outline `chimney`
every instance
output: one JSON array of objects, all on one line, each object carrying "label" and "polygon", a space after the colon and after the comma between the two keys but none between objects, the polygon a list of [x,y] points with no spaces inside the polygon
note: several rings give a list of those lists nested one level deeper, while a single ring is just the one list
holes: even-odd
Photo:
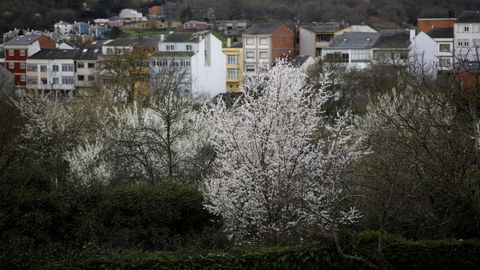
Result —
[{"label": "chimney", "polygon": [[228,39],[227,37],[227,48],[230,48],[232,44],[230,36]]},{"label": "chimney", "polygon": [[162,34],[160,36],[160,42],[163,42],[165,40],[165,36],[166,35]]}]

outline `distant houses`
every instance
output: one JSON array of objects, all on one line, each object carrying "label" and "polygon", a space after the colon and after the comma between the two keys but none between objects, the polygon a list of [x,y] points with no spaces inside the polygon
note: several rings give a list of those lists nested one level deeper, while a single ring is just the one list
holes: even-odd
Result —
[{"label": "distant houses", "polygon": [[[417,29],[393,29],[377,30],[365,24],[353,25],[337,22],[294,24],[282,22],[258,23],[251,26],[244,20],[217,20],[213,23],[192,20],[178,26],[179,31],[159,33],[158,38],[127,38],[105,39],[106,32],[113,27],[123,27],[126,23],[130,30],[138,24],[158,26],[159,21],[166,27],[173,25],[171,21],[165,21],[172,13],[171,6],[152,4],[147,12],[152,24],[143,22],[148,19],[138,10],[128,9],[120,11],[119,16],[106,19],[95,19],[93,25],[89,22],[70,22],[60,21],[53,25],[54,32],[46,32],[15,29],[3,35],[4,44],[0,46],[0,64],[13,75],[15,87],[22,89],[61,90],[65,92],[81,91],[99,84],[103,60],[110,55],[121,55],[140,49],[150,51],[148,64],[152,78],[161,74],[166,70],[175,70],[183,76],[179,89],[185,95],[211,97],[221,93],[241,93],[245,73],[256,72],[260,69],[272,67],[279,58],[288,58],[297,67],[306,68],[316,62],[321,61],[350,69],[365,69],[374,65],[428,68],[432,74],[442,73],[447,74],[460,73],[465,86],[472,84],[473,76],[478,76],[478,70],[480,38],[480,11],[466,11],[457,18],[418,18]],[[220,40],[216,35],[226,34],[227,38]]]}]

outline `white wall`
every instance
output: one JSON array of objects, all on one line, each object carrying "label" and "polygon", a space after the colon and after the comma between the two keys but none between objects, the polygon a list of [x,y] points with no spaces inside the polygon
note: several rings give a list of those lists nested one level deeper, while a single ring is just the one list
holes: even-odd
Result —
[{"label": "white wall", "polygon": [[313,32],[306,29],[300,26],[299,31],[299,54],[302,55],[309,55],[313,57],[315,57],[316,52],[315,51],[316,34]]},{"label": "white wall", "polygon": [[[480,23],[454,23],[454,37],[455,35],[454,45],[456,58],[462,60],[464,59],[472,61],[479,61],[480,55]],[[468,41],[469,45],[467,46],[459,46],[459,41]],[[466,27],[468,27],[468,31],[464,31]],[[478,44],[478,47],[474,46]]]},{"label": "white wall", "polygon": [[[74,80],[75,81],[75,71],[62,71],[62,64],[67,64],[74,65],[74,59],[64,59],[60,60],[58,59],[54,60],[40,59],[27,59],[27,65],[37,65],[37,72],[27,72],[27,81],[29,77],[38,77],[37,85],[27,85],[27,88],[32,89],[38,89],[61,90],[75,90]],[[72,77],[74,81],[72,84],[62,84],[62,77]],[[41,65],[47,65],[47,72],[41,72]],[[47,84],[43,85],[40,78],[47,78]],[[58,72],[53,72],[53,65],[58,65]],[[58,84],[53,84],[53,78],[58,78]]]},{"label": "white wall", "polygon": [[420,32],[413,40],[410,46],[410,50],[409,59],[413,68],[422,70],[427,71],[433,75],[437,74],[438,64],[438,57],[439,51],[437,42],[435,41],[429,36],[423,32]]},{"label": "white wall", "polygon": [[226,93],[226,56],[222,50],[222,44],[220,40],[210,33],[198,43],[198,52],[192,58],[191,66],[192,84],[192,95],[195,97],[211,98],[221,93]]}]

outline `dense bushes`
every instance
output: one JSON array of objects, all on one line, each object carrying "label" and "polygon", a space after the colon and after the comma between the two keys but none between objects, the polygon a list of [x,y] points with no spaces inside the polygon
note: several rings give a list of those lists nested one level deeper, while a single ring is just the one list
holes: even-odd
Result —
[{"label": "dense bushes", "polygon": [[115,188],[97,187],[73,191],[57,188],[46,174],[36,169],[26,175],[6,176],[0,179],[0,269],[15,267],[25,268],[31,263],[40,264],[44,261],[55,259],[67,249],[84,249],[97,250],[120,249],[151,250],[172,250],[184,247],[186,242],[201,239],[203,231],[215,232],[219,224],[219,219],[204,208],[204,199],[202,194],[196,190],[174,183],[165,183],[158,185],[148,185],[128,186]]},{"label": "dense bushes", "polygon": [[280,248],[230,252],[226,254],[208,255],[191,257],[157,253],[114,253],[84,257],[78,260],[70,260],[69,263],[63,265],[59,264],[55,267],[67,267],[75,269],[368,269],[372,268],[389,269],[474,269],[480,265],[480,241],[423,241],[415,242],[387,235],[382,236],[383,249],[377,250],[379,233],[365,233],[348,239],[349,243],[345,250],[366,261],[342,258],[337,252],[335,246],[331,243],[319,243],[302,247]]}]

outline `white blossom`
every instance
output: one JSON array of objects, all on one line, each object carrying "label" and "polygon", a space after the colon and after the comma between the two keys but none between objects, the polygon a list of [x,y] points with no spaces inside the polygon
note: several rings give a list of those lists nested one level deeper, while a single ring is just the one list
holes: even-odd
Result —
[{"label": "white blossom", "polygon": [[303,227],[313,226],[318,229],[325,229],[332,223],[334,202],[342,195],[341,174],[350,163],[361,155],[361,151],[356,151],[357,141],[348,135],[352,127],[348,124],[347,117],[340,117],[331,122],[321,111],[322,106],[328,99],[326,92],[328,73],[322,78],[323,88],[317,91],[305,86],[305,76],[303,72],[283,62],[279,62],[272,68],[246,77],[245,92],[242,106],[230,110],[222,102],[210,109],[214,123],[212,142],[216,146],[218,172],[207,180],[207,191],[213,203],[213,209],[224,216],[231,236],[240,239],[255,238],[263,234],[288,235]]}]

